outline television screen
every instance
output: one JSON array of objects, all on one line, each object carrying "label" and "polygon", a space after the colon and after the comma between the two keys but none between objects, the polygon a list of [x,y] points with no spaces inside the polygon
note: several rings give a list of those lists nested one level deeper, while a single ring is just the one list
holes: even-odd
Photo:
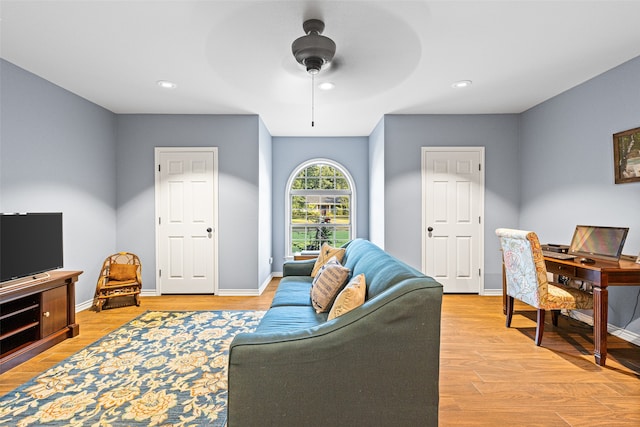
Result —
[{"label": "television screen", "polygon": [[626,238],[629,229],[622,227],[611,227],[593,226],[577,225],[569,249],[569,254],[580,256],[591,256],[597,258],[608,260],[619,260]]},{"label": "television screen", "polygon": [[0,282],[26,277],[63,267],[63,246],[62,213],[27,213],[25,214],[0,214]]}]

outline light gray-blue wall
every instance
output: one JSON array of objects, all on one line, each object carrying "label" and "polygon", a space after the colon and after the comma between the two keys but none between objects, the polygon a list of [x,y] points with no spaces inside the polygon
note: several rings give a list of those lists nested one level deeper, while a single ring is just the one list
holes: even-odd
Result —
[{"label": "light gray-blue wall", "polygon": [[[117,241],[119,250],[129,250],[138,254],[144,266],[143,288],[155,289],[155,244],[154,147],[196,147],[205,146],[218,147],[219,215],[218,221],[219,271],[219,292],[234,290],[244,293],[257,293],[259,283],[268,277],[259,277],[258,269],[260,209],[259,193],[260,185],[260,172],[268,173],[260,163],[269,160],[268,147],[263,149],[263,158],[259,154],[260,119],[254,115],[152,115],[137,114],[117,116],[117,180],[118,212]],[[268,146],[270,141],[264,140],[262,145]],[[268,264],[268,259],[260,261]]]},{"label": "light gray-blue wall", "polygon": [[[537,231],[541,242],[569,243],[575,224],[582,224],[631,227],[623,250],[625,254],[637,255],[640,251],[640,182],[620,184],[614,184],[613,147],[612,134],[640,126],[640,58],[636,58],[531,109],[521,115],[521,186],[520,227]],[[609,287],[609,323],[640,334],[640,308],[633,314],[639,295],[638,287]]]},{"label": "light gray-blue wall", "polygon": [[369,204],[370,208],[369,213],[369,240],[381,248],[385,248],[385,176],[385,149],[384,120],[382,118],[369,137]]},{"label": "light gray-blue wall", "polygon": [[519,186],[520,178],[518,139],[518,115],[385,115],[384,120],[384,207],[384,232],[385,250],[421,271],[422,263],[422,208],[421,147],[436,146],[485,146],[485,214],[484,218],[485,252],[485,289],[502,289],[501,258],[494,232],[497,227],[514,227],[518,225]]},{"label": "light gray-blue wall", "polygon": [[115,115],[108,111],[6,61],[0,59],[0,212],[63,212],[64,269],[85,271],[76,285],[76,303],[82,303],[93,300],[96,283],[104,258],[113,252],[116,241],[116,188]]},{"label": "light gray-blue wall", "polygon": [[356,218],[356,236],[367,239],[369,235],[369,196],[368,137],[273,137],[273,249],[274,259],[273,272],[281,272],[285,254],[285,205],[286,185],[290,176],[297,167],[304,162],[311,159],[324,158],[332,160],[342,165],[348,170],[355,182],[356,188],[357,205]]},{"label": "light gray-blue wall", "polygon": [[258,250],[257,259],[259,271],[258,279],[260,286],[266,286],[271,276],[272,264],[270,263],[272,256],[272,146],[272,138],[261,119],[259,123],[259,229],[257,239],[258,245]]}]

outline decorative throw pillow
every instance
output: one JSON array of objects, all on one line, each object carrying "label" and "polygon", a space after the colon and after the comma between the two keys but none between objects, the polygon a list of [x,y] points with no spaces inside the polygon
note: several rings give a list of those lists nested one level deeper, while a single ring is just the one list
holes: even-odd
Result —
[{"label": "decorative throw pillow", "polygon": [[322,266],[312,282],[311,293],[312,304],[317,313],[328,312],[336,296],[346,282],[348,278],[350,270],[339,263],[336,257],[332,257]]},{"label": "decorative throw pillow", "polygon": [[328,320],[330,320],[344,314],[353,309],[363,304],[364,304],[366,291],[366,282],[364,274],[359,274],[358,276],[354,277],[338,295],[328,315]]},{"label": "decorative throw pillow", "polygon": [[330,259],[335,256],[337,258],[338,262],[342,262],[344,256],[345,250],[344,248],[335,248],[326,243],[324,243],[321,248],[319,255],[312,271],[311,276],[315,277],[322,266]]},{"label": "decorative throw pillow", "polygon": [[119,281],[136,280],[137,265],[125,264],[117,264],[115,263],[110,265],[109,272],[109,279]]}]

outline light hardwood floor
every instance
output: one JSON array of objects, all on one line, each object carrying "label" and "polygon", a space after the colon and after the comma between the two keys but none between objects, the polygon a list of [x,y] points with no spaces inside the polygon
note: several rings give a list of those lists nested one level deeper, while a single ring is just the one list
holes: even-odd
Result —
[{"label": "light hardwood floor", "polygon": [[[561,315],[558,329],[547,320],[542,347],[536,347],[533,340],[535,329],[535,311],[524,305],[516,305],[511,329],[505,329],[501,298],[470,295],[445,295],[443,301],[440,371],[440,426],[640,426],[640,348],[613,336],[609,336],[609,356],[606,367],[595,366],[592,354],[593,344],[591,327]],[[6,393],[147,310],[263,310],[268,308],[279,280],[274,280],[261,297],[178,296],[143,297],[141,307],[130,306],[96,312],[88,310],[78,313],[77,320],[80,325],[80,335],[56,346],[0,376],[0,396]]]}]

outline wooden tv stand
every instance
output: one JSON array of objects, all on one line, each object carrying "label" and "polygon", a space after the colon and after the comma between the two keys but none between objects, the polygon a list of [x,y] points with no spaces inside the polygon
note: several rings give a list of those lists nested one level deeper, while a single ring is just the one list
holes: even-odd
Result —
[{"label": "wooden tv stand", "polygon": [[25,361],[60,342],[79,334],[79,326],[75,321],[75,283],[82,271],[56,271],[49,272],[49,277],[21,283],[8,285],[0,288],[0,374]]}]

